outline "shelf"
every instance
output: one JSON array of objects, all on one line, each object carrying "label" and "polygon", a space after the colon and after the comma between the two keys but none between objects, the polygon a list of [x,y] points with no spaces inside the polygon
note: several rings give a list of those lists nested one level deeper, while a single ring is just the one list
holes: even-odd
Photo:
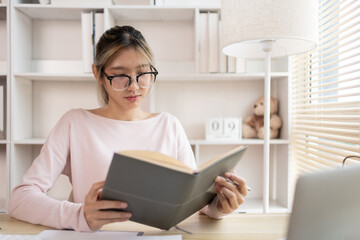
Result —
[{"label": "shelf", "polygon": [[[197,139],[191,139],[189,140],[191,145],[238,145],[244,145],[242,144],[251,145],[260,145],[264,144],[264,140],[260,139],[252,139],[232,140],[226,140],[228,139],[220,140],[215,140]],[[271,139],[270,142],[270,144],[289,144],[289,140],[287,139]]]},{"label": "shelf", "polygon": [[33,138],[35,139],[30,139],[14,140],[13,142],[14,144],[23,145],[43,145],[45,143],[46,139],[44,138]]},{"label": "shelf", "polygon": [[[234,81],[255,80],[259,80],[263,81],[265,76],[264,73],[248,73],[250,74],[242,73],[243,74],[235,73],[225,73],[203,74],[165,74],[163,75],[160,73],[157,78],[157,81],[165,82],[188,81],[220,81],[218,80],[225,81]],[[271,76],[272,80],[283,79],[288,77],[288,73],[282,72],[275,72],[271,74]]]},{"label": "shelf", "polygon": [[[242,144],[250,145],[261,145],[265,142],[264,141],[260,139],[253,139],[233,140],[215,140],[195,139],[190,139],[189,141],[191,145],[244,145]],[[44,138],[34,138],[32,139],[28,139],[14,140],[13,143],[16,144],[28,144],[33,145],[42,144],[44,143],[46,139]],[[271,139],[269,144],[278,144],[276,145],[285,144],[289,144],[289,140],[285,139]],[[1,141],[0,139],[0,143],[9,143],[5,140]]]},{"label": "shelf", "polygon": [[0,142],[0,144],[8,144],[10,142],[7,140],[1,139]]},{"label": "shelf", "polygon": [[81,12],[84,10],[96,10],[103,11],[103,8],[94,6],[87,7],[75,5],[68,6],[64,5],[58,6],[58,5],[32,4],[16,4],[14,9],[16,9],[33,19],[46,19],[69,20],[81,20]]},{"label": "shelf", "polygon": [[28,73],[14,74],[15,77],[36,81],[83,81],[87,82],[88,81],[92,81],[90,82],[96,81],[94,77],[91,73],[68,74],[60,74],[44,73],[40,73],[26,72]]},{"label": "shelf", "polygon": [[[236,81],[255,80],[259,80],[263,81],[264,77],[264,74],[228,74],[159,74],[156,81],[163,82],[170,82],[185,81],[189,82],[204,81]],[[14,76],[35,81],[95,81],[94,76],[90,73],[68,74],[46,73],[26,72],[24,73],[15,73]],[[285,78],[289,74],[279,72],[281,73],[272,73],[272,80],[281,79]]]},{"label": "shelf", "polygon": [[[245,198],[245,202],[234,212],[241,213],[263,213],[263,202],[262,198]],[[285,206],[284,206],[277,201],[275,200],[270,200],[269,203],[269,213],[288,213],[289,209]]]},{"label": "shelf", "polygon": [[115,20],[126,21],[176,21],[174,20],[181,21],[189,21],[194,19],[195,15],[195,7],[184,7],[176,8],[178,7],[158,6],[120,6],[117,5],[109,7],[109,11]]}]

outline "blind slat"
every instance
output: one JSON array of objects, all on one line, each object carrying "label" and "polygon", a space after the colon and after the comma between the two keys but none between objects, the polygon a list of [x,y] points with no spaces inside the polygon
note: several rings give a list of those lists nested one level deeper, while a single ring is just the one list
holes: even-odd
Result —
[{"label": "blind slat", "polygon": [[[359,85],[355,84],[357,85],[352,85],[341,87],[327,88],[329,89],[316,91],[315,90],[311,91],[311,94],[314,95],[327,93],[334,92],[338,91],[352,89],[350,90],[355,90],[357,87],[359,92],[360,90],[360,83]],[[305,92],[303,92],[303,91],[298,93],[293,97],[306,96],[310,94]],[[313,88],[309,88],[309,90],[312,89],[320,89],[324,87],[320,86],[322,85],[314,87]]]},{"label": "blind slat", "polygon": [[[346,94],[340,94],[335,96],[329,95],[331,96],[314,97],[310,97],[306,96],[307,97],[301,100],[302,101],[310,101],[308,102],[323,100],[329,100],[333,99],[335,100],[340,98],[353,97],[359,97],[359,93],[348,93]],[[300,100],[299,100],[294,103],[300,102]]]},{"label": "blind slat", "polygon": [[320,112],[321,113],[325,114],[342,115],[357,115],[360,113],[360,109],[356,108],[327,108],[325,109],[320,107],[318,108],[302,108],[294,109],[294,113],[295,112],[298,114],[316,114]]},{"label": "blind slat", "polygon": [[347,144],[342,142],[330,140],[326,140],[312,137],[309,137],[301,135],[296,135],[295,134],[294,139],[297,139],[305,141],[310,143],[314,143],[322,145],[340,149],[344,149],[350,152],[360,153],[360,149],[358,146],[352,145]]},{"label": "blind slat", "polygon": [[324,108],[322,109],[337,107],[347,107],[351,108],[352,107],[356,107],[360,109],[360,102],[358,101],[350,101],[346,102],[329,102],[321,103],[313,104],[315,103],[309,104],[309,102],[296,104],[293,104],[293,109],[300,109],[305,108],[309,109],[314,108]]},{"label": "blind slat", "polygon": [[[353,155],[358,153],[356,153],[349,151],[342,150],[326,147],[316,144],[307,143],[302,141],[300,141],[297,139],[296,138],[296,143],[299,147],[301,146],[307,149],[311,149],[316,150],[319,152],[328,153],[335,155],[341,156],[342,157],[334,158],[329,157],[329,160],[333,161],[334,160],[339,163],[340,162],[347,156]],[[308,152],[307,150],[305,151]]]},{"label": "blind slat", "polygon": [[320,126],[315,126],[301,125],[297,125],[296,128],[297,131],[302,130],[308,131],[312,131],[316,133],[322,133],[332,135],[344,136],[352,138],[360,138],[360,131],[358,130],[344,129],[340,129],[328,128]]},{"label": "blind slat", "polygon": [[309,131],[303,130],[295,130],[294,129],[293,134],[298,135],[304,135],[327,139],[337,141],[341,141],[348,144],[359,144],[359,138],[354,138],[342,136],[329,134],[316,132]]},{"label": "blind slat", "polygon": [[[331,86],[336,85],[347,83],[347,84],[350,82],[357,81],[357,82],[359,81],[359,77],[352,77],[348,78],[345,78],[341,80],[333,82],[321,82],[321,87],[327,87]],[[300,85],[300,84],[296,86],[298,88],[292,93],[305,92],[303,91],[308,91],[315,88],[317,88],[320,86],[317,84],[313,84],[316,82],[311,82],[311,84],[303,85],[305,84]],[[360,48],[360,45],[359,46]]]}]

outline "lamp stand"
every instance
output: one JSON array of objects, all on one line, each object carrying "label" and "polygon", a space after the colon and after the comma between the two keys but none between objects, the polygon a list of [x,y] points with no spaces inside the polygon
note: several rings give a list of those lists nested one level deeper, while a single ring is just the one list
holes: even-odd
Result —
[{"label": "lamp stand", "polygon": [[270,168],[269,170],[270,162],[270,104],[270,98],[271,90],[270,92],[271,84],[271,53],[274,41],[272,40],[265,40],[261,41],[262,49],[265,53],[265,67],[264,90],[264,134],[263,157],[263,212],[268,214],[269,208],[269,178]]}]

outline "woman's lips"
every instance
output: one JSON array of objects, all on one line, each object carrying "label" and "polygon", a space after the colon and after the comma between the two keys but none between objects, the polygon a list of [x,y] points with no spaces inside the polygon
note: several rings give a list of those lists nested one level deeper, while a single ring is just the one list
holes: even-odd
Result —
[{"label": "woman's lips", "polygon": [[141,96],[138,95],[136,96],[131,96],[125,97],[128,101],[133,102],[134,102]]}]

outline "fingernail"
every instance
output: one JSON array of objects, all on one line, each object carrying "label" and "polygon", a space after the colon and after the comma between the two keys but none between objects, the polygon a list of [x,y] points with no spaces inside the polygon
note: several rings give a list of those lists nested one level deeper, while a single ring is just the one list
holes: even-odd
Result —
[{"label": "fingernail", "polygon": [[229,177],[228,178],[232,176],[232,174],[228,172],[226,174],[225,172],[225,177]]},{"label": "fingernail", "polygon": [[125,203],[121,203],[120,206],[122,208],[126,208],[127,206],[127,204]]}]

